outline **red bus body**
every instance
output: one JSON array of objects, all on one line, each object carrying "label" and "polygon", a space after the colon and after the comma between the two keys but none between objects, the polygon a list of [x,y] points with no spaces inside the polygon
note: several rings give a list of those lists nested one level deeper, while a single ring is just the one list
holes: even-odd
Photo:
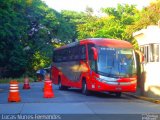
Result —
[{"label": "red bus body", "polygon": [[[61,61],[57,62],[53,60],[51,71],[51,78],[54,84],[59,84],[59,77],[63,86],[73,87],[82,89],[82,81],[85,80],[86,82],[87,89],[91,91],[108,92],[136,92],[137,80],[136,74],[131,77],[118,77],[114,78],[103,75],[103,76],[97,72],[92,70],[90,65],[89,56],[89,45],[102,46],[107,48],[114,48],[114,49],[118,48],[129,49],[133,49],[132,45],[128,42],[120,40],[111,39],[103,38],[90,38],[88,39],[82,40],[78,42],[72,43],[61,47],[54,50],[55,51],[57,56],[60,55],[58,51],[68,49],[76,46],[78,50],[77,46],[81,46],[85,47],[85,56],[83,60],[79,59],[70,61],[71,60]],[[72,54],[68,53],[68,58]],[[57,57],[55,56],[56,57],[52,59],[54,59]],[[76,48],[72,49],[75,50],[75,49]]]}]

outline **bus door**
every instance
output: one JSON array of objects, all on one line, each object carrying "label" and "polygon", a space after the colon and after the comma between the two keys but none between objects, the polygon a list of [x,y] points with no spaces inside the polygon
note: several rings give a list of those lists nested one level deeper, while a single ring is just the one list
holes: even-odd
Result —
[{"label": "bus door", "polygon": [[89,45],[88,46],[88,55],[90,70],[90,74],[89,72],[90,76],[89,75],[90,81],[89,79],[88,84],[91,89],[95,89],[96,85],[95,81],[94,80],[96,76],[96,74],[95,74],[97,70],[97,60],[94,59],[94,53],[92,49],[94,47],[96,47],[92,44],[91,44]]}]

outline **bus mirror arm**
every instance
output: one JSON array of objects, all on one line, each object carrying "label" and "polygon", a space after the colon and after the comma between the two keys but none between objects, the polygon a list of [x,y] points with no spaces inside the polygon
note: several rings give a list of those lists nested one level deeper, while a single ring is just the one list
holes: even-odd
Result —
[{"label": "bus mirror arm", "polygon": [[139,59],[140,63],[144,63],[145,55],[141,52],[137,50],[135,51],[136,53],[139,57]]},{"label": "bus mirror arm", "polygon": [[96,48],[94,47],[91,48],[93,52],[93,56],[94,60],[97,60],[98,58],[98,53]]}]

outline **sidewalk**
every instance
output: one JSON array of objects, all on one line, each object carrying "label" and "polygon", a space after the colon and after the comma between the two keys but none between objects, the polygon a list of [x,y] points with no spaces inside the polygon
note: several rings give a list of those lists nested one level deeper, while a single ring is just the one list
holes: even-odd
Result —
[{"label": "sidewalk", "polygon": [[150,97],[142,96],[140,90],[140,88],[137,88],[137,91],[134,93],[124,93],[124,94],[135,98],[140,99],[154,103],[159,104],[160,104],[160,98],[156,97],[151,97],[153,98]]}]

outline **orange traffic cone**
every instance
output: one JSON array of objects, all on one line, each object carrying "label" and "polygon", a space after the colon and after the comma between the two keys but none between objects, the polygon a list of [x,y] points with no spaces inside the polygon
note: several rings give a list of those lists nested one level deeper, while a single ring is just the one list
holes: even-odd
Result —
[{"label": "orange traffic cone", "polygon": [[29,79],[30,78],[26,77],[25,76],[24,81],[23,89],[30,89],[29,80]]},{"label": "orange traffic cone", "polygon": [[23,89],[30,89],[29,80],[29,79],[30,78],[26,77],[25,76],[24,81]]},{"label": "orange traffic cone", "polygon": [[53,98],[54,96],[53,90],[52,87],[52,82],[47,75],[46,78],[44,82],[44,98]]},{"label": "orange traffic cone", "polygon": [[19,92],[18,82],[16,80],[12,80],[11,82],[10,80],[10,87],[8,99],[8,102],[20,102],[21,100]]}]

